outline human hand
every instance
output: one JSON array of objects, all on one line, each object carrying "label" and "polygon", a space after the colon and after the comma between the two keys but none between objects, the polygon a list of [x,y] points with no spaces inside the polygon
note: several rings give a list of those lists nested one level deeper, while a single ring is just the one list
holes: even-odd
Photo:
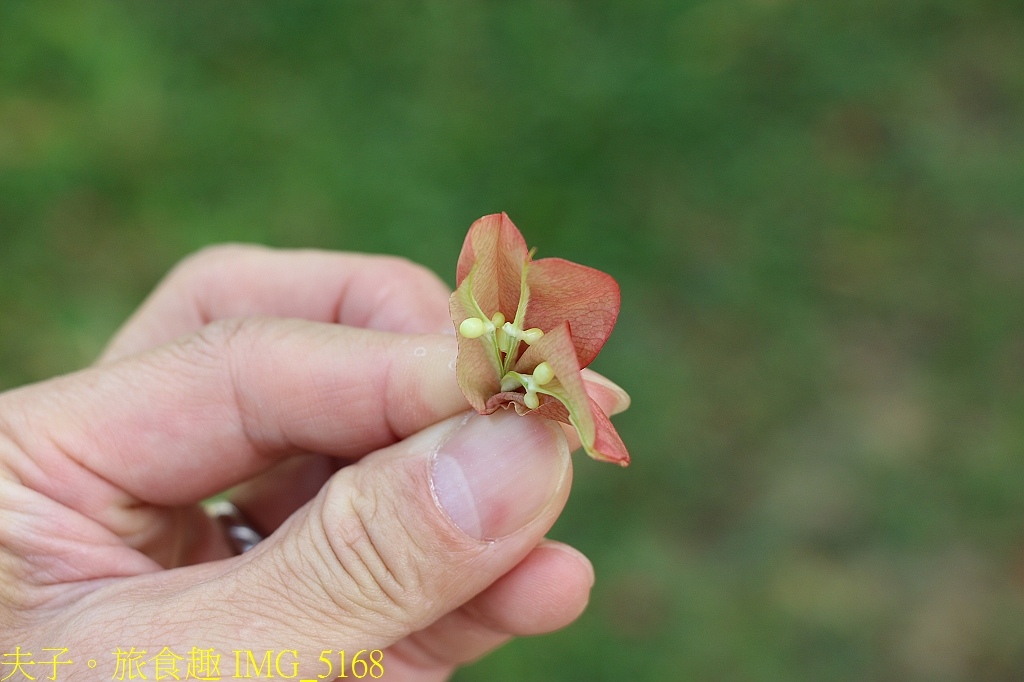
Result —
[{"label": "human hand", "polygon": [[[225,680],[236,673],[235,652],[272,653],[297,679],[341,674],[338,651],[381,650],[386,680],[446,680],[456,665],[476,658],[515,635],[541,634],[567,625],[584,609],[594,577],[589,562],[573,548],[542,539],[565,503],[571,480],[570,447],[560,429],[543,420],[507,414],[472,416],[454,378],[455,339],[438,333],[450,327],[447,289],[433,274],[399,259],[314,252],[277,252],[255,247],[222,247],[204,251],[176,268],[116,336],[94,368],[0,394],[0,652],[34,652],[36,678],[49,669],[42,648],[68,648],[58,680],[111,679],[116,649],[141,651],[151,680],[162,649],[183,657],[177,671],[183,680],[192,650],[215,650]],[[198,502],[232,486],[231,499],[268,538],[237,557],[216,524],[205,515]],[[611,413],[624,398],[611,386],[598,398]],[[333,670],[319,657],[329,649]]]}]

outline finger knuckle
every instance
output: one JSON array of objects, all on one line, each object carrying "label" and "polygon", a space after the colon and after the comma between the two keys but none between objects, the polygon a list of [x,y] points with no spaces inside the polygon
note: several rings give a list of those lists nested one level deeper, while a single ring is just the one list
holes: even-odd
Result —
[{"label": "finger knuckle", "polygon": [[195,332],[172,346],[177,355],[191,364],[204,365],[210,364],[222,368],[224,363],[245,338],[252,335],[255,321],[248,318],[230,318],[216,321],[205,325]]},{"label": "finger knuckle", "polygon": [[424,593],[423,577],[418,568],[421,564],[417,556],[418,545],[401,524],[394,523],[394,510],[390,501],[372,492],[358,492],[360,487],[348,485],[343,493],[332,496],[328,490],[327,500],[334,500],[323,505],[319,523],[328,561],[332,563],[335,582],[341,589],[335,589],[335,603],[340,608],[371,613],[395,623],[409,625],[411,615],[419,612]]},{"label": "finger knuckle", "polygon": [[230,407],[233,417],[247,436],[253,433],[255,419],[252,415],[253,410],[246,399],[249,372],[244,369],[250,364],[249,358],[254,354],[253,348],[263,333],[266,320],[259,318],[230,318],[207,324],[189,336],[167,347],[166,354],[162,353],[153,357],[161,359],[164,370],[171,372],[170,381],[196,381],[199,376],[203,384],[209,393],[206,397],[221,405]]}]

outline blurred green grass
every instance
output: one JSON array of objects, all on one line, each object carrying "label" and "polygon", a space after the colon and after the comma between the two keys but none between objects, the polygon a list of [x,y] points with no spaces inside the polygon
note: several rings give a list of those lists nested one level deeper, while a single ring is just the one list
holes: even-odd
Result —
[{"label": "blurred green grass", "polygon": [[0,4],[0,387],[7,388],[84,366],[168,267],[205,244],[231,240],[399,254],[429,265],[450,281],[465,228],[482,213],[507,210],[542,256],[557,255],[611,272],[624,288],[620,324],[595,366],[631,390],[635,406],[616,421],[635,458],[625,471],[580,460],[569,507],[553,534],[591,555],[599,574],[591,606],[580,622],[555,635],[516,642],[458,675],[457,680],[1016,680],[1024,676],[1024,58],[1024,6],[1014,2],[754,0],[496,3],[440,0],[421,3],[236,2]]}]

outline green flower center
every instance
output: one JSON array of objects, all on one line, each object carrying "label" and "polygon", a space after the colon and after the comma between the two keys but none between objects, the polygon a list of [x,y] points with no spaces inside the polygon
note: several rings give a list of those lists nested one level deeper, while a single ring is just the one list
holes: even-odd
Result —
[{"label": "green flower center", "polygon": [[533,374],[523,374],[511,370],[518,358],[520,344],[532,345],[543,337],[543,331],[537,327],[522,329],[520,320],[509,322],[501,312],[497,312],[489,319],[484,316],[467,318],[459,326],[459,334],[468,339],[479,339],[491,347],[502,370],[501,391],[513,391],[521,388],[525,389],[524,403],[530,409],[536,409],[539,405],[538,393],[550,393],[542,388],[555,378],[554,371],[547,362],[541,362],[534,370]]}]

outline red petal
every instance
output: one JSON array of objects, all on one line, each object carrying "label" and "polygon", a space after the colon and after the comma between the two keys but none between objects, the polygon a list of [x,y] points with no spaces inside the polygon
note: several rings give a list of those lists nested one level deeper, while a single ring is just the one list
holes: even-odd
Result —
[{"label": "red petal", "polygon": [[621,388],[591,370],[585,369],[581,371],[588,395],[600,405],[602,410],[609,416],[625,411],[629,406],[631,401],[629,395]]},{"label": "red petal", "polygon": [[524,374],[531,374],[538,364],[546,361],[551,367],[565,397],[565,406],[573,419],[582,443],[587,447],[594,442],[594,425],[589,406],[590,399],[586,392],[568,323],[562,322],[558,327],[544,334],[542,338],[528,348],[516,365],[515,371]]},{"label": "red petal", "polygon": [[473,270],[472,287],[473,295],[483,311],[489,316],[500,310],[510,321],[514,318],[519,304],[523,268],[529,259],[527,247],[522,235],[505,213],[484,216],[473,223],[464,242],[457,267],[457,285],[461,285]]},{"label": "red petal", "polygon": [[[467,339],[457,332],[458,350],[456,365],[457,380],[461,390],[473,408],[482,413],[487,413],[486,405],[488,398],[500,391],[500,369],[494,355],[481,339]],[[463,321],[469,317],[474,316],[471,312],[469,285],[467,280],[452,294],[449,304],[451,316],[457,330]]]},{"label": "red petal", "polygon": [[567,407],[560,401],[550,396],[541,394],[537,396],[540,400],[540,404],[533,412],[543,417],[567,424],[572,424]]},{"label": "red petal", "polygon": [[[588,454],[595,459],[618,464],[624,467],[631,463],[628,451],[611,422],[598,403],[591,398],[590,403],[591,415],[594,419],[595,429],[594,443],[588,447],[583,444]],[[550,396],[540,395],[541,405],[532,411],[524,405],[524,393],[504,392],[491,397],[487,404],[487,409],[484,413],[491,413],[502,407],[513,406],[520,415],[532,414],[571,425],[568,409],[558,400]]]},{"label": "red petal", "polygon": [[613,462],[625,466],[629,463],[628,452],[608,418],[598,403],[587,394],[586,385],[581,374],[568,324],[564,323],[547,333],[536,343],[530,346],[517,363],[515,370],[524,374],[531,373],[540,362],[547,361],[554,372],[555,380],[566,399],[560,402],[548,396],[542,396],[541,405],[533,412],[556,420],[573,424],[588,455],[599,460]]},{"label": "red petal", "polygon": [[595,425],[595,439],[592,448],[588,453],[594,458],[618,464],[624,467],[629,465],[630,459],[627,449],[608,417],[597,403],[592,398],[590,402],[592,415]]},{"label": "red petal", "polygon": [[519,415],[524,416],[528,414],[535,415],[563,423],[567,425],[572,425],[568,410],[563,403],[554,397],[542,394],[537,395],[540,403],[536,409],[530,409],[525,403],[525,394],[517,392],[503,392],[491,397],[487,402],[485,414],[489,414],[499,408],[513,406]]},{"label": "red petal", "polygon": [[524,399],[526,394],[514,392],[502,392],[490,397],[486,404],[487,414],[495,411],[499,408],[506,408],[510,406],[514,407],[517,413],[521,415],[532,414],[536,412],[527,407]]},{"label": "red petal", "polygon": [[581,367],[586,367],[596,356],[610,335],[619,311],[620,295],[618,284],[611,276],[598,270],[557,258],[547,258],[529,263],[527,277],[530,295],[524,327],[537,327],[547,332],[565,321],[569,323],[573,342]]}]

